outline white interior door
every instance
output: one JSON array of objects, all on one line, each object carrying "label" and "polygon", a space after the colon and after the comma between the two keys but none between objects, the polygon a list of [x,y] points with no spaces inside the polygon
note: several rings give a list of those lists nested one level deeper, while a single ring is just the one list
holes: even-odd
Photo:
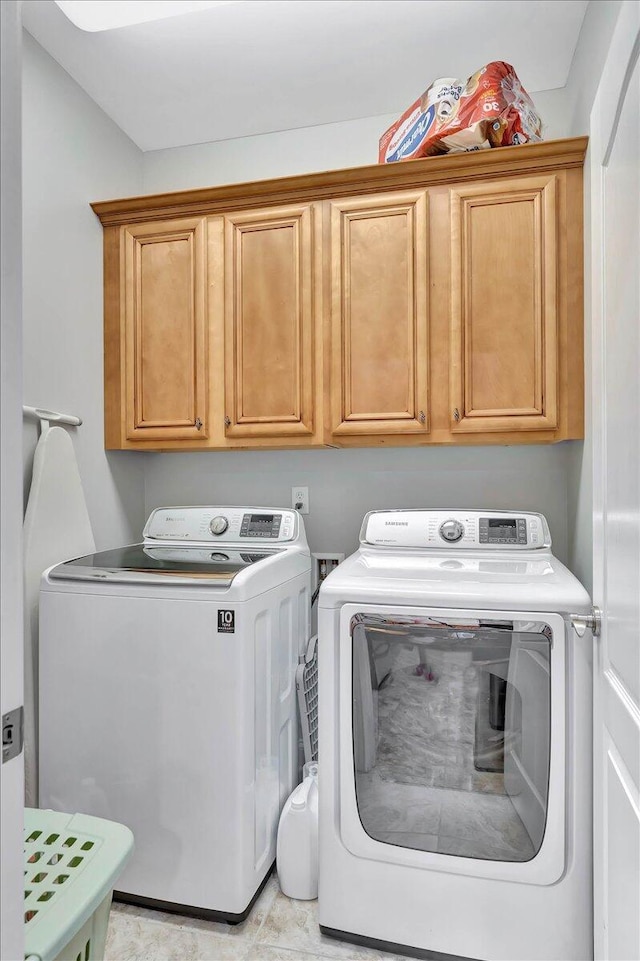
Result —
[{"label": "white interior door", "polygon": [[[2,76],[0,87],[2,124],[0,158],[1,283],[0,330],[0,622],[1,711],[3,716],[23,704],[23,667],[22,562],[21,558],[22,512],[21,446],[22,442],[21,325],[21,133],[20,120],[21,96],[20,29],[19,4],[13,0],[0,2],[0,31]],[[23,956],[23,754],[4,760],[10,726],[3,723],[3,762],[0,769],[1,811],[0,904],[0,956],[3,961],[12,961]]]},{"label": "white interior door", "polygon": [[627,0],[622,7],[591,116],[591,153],[594,465],[594,602],[604,613],[595,662],[595,734],[594,863],[595,958],[616,961],[640,958],[640,687],[640,351],[640,78],[638,58],[640,43],[640,4]]}]

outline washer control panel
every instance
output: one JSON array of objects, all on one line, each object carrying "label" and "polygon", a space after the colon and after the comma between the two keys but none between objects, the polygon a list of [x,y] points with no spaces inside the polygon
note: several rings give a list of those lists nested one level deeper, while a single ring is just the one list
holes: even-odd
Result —
[{"label": "washer control panel", "polygon": [[278,513],[244,513],[240,531],[240,537],[253,537],[274,539],[278,538],[282,521],[282,514]]},{"label": "washer control panel", "polygon": [[144,539],[155,542],[211,543],[254,542],[289,543],[299,537],[299,519],[295,511],[260,508],[214,507],[187,507],[161,508],[152,512],[143,531]]},{"label": "washer control panel", "polygon": [[373,511],[366,515],[362,527],[360,540],[363,545],[379,547],[458,549],[476,550],[532,550],[551,547],[551,540],[546,520],[541,514],[525,512],[441,510],[436,511],[416,510],[399,510],[395,511]]}]

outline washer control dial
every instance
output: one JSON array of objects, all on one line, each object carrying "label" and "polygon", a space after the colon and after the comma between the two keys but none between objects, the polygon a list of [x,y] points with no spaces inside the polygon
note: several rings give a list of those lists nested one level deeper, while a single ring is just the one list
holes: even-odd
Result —
[{"label": "washer control dial", "polygon": [[465,533],[465,529],[462,523],[455,519],[448,519],[441,524],[439,530],[439,534],[444,541],[451,543],[455,543],[462,539]]},{"label": "washer control dial", "polygon": [[219,536],[223,534],[228,529],[229,523],[227,518],[222,515],[217,515],[210,521],[209,528],[212,534]]}]

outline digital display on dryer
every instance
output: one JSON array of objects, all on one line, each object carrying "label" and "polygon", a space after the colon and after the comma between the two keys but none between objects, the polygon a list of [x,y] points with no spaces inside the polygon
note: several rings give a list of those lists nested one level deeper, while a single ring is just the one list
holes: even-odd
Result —
[{"label": "digital display on dryer", "polygon": [[526,545],[527,541],[526,524],[526,518],[484,517],[479,520],[479,542],[487,544],[513,544]]},{"label": "digital display on dryer", "polygon": [[515,536],[517,527],[516,519],[489,518],[488,525],[490,536],[503,537],[510,537]]}]

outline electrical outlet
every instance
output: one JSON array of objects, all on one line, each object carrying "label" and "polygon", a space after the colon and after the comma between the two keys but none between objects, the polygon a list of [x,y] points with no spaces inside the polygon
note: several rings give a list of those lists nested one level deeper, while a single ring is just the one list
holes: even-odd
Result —
[{"label": "electrical outlet", "polygon": [[292,508],[299,511],[302,514],[309,514],[309,491],[308,487],[297,486],[292,488]]}]

